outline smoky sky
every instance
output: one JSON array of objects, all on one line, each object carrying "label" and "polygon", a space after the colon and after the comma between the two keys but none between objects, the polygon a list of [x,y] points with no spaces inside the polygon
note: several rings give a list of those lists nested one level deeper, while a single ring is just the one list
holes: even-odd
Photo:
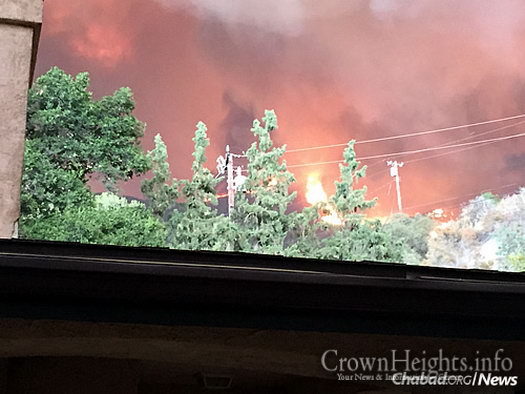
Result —
[{"label": "smoky sky", "polygon": [[507,170],[509,171],[518,172],[522,177],[525,176],[525,154],[514,154],[506,157]]},{"label": "smoky sky", "polygon": [[[39,75],[55,64],[70,73],[90,71],[95,97],[108,94],[121,86],[132,87],[137,104],[136,116],[148,124],[142,146],[150,150],[154,134],[161,133],[168,146],[171,167],[176,177],[188,176],[191,164],[192,138],[196,123],[201,120],[208,124],[211,145],[207,155],[211,169],[227,143],[240,152],[252,142],[250,129],[253,118],[262,116],[264,109],[276,109],[281,128],[275,133],[276,142],[292,148],[332,144],[476,122],[525,113],[525,2],[518,0],[420,0],[416,1],[400,0],[227,0],[46,0],[44,8],[44,24],[37,67]],[[397,158],[408,162],[401,170],[404,205],[408,207],[472,193],[510,183],[523,184],[524,171],[509,168],[509,159],[525,153],[525,139],[516,139],[412,163],[407,161],[433,155],[434,152]],[[435,146],[484,132],[484,138],[491,138],[525,131],[525,124],[490,133],[498,124],[426,136],[357,146],[358,157]],[[385,160],[362,162],[371,166],[366,181],[371,196],[379,196],[378,213],[388,213],[393,209],[394,199]],[[319,175],[328,191],[338,175],[337,164],[294,169],[301,202],[306,177],[313,172]],[[342,156],[341,148],[286,154],[287,164],[295,164],[339,160]],[[138,182],[132,182],[124,188],[128,194],[138,194]],[[422,210],[438,207],[431,204]]]}]

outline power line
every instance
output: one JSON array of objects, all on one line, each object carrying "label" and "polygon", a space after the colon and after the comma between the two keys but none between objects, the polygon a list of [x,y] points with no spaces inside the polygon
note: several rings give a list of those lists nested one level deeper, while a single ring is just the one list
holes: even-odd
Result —
[{"label": "power line", "polygon": [[[458,196],[446,199],[434,201],[427,203],[415,205],[405,208],[405,210],[412,210],[418,208],[436,204],[439,204],[445,202],[454,201],[460,199],[478,195],[488,191],[493,191],[507,188],[512,186],[516,186],[520,184],[516,183],[513,183],[511,184],[510,184],[499,186],[492,188],[488,188],[483,190],[479,192],[467,194],[466,195]],[[453,205],[456,206],[458,205]]]},{"label": "power line", "polygon": [[[516,123],[489,130],[479,133],[444,143],[432,148],[426,148],[429,150],[437,150],[438,147],[449,148],[454,147],[446,144],[463,141],[506,129],[520,125],[525,123],[525,121],[521,121]],[[460,126],[456,126],[449,128],[432,130],[428,132],[435,132],[437,131],[462,128],[510,120],[525,117],[525,114],[511,117],[476,123]],[[476,146],[470,148],[460,149],[436,155],[406,161],[406,163],[411,163],[434,158],[456,153],[478,147]],[[308,163],[297,165],[289,165],[288,168],[307,166],[331,164],[335,164],[344,162],[344,160],[334,160],[315,163]],[[346,146],[347,143],[343,144],[338,144],[321,146],[291,150],[286,151],[286,153],[320,148],[342,146]],[[382,161],[378,161],[367,166],[369,169],[384,162]],[[403,151],[398,153],[386,154],[376,157],[387,157],[391,155],[403,154]],[[485,144],[484,141],[474,141],[480,144],[480,146],[491,143],[493,140],[489,140]],[[371,174],[368,174],[367,177],[372,177],[382,172],[383,171],[378,171]],[[358,160],[366,160],[374,158],[374,156],[370,156],[368,157],[358,158]],[[357,141],[356,144],[370,142],[373,140],[365,140],[363,141]],[[412,151],[407,151],[407,154],[412,154]],[[392,138],[397,138],[402,136],[395,136]],[[404,136],[410,136],[408,134]]]},{"label": "power line", "polygon": [[[525,121],[521,121],[510,125],[508,125],[489,130],[469,136],[458,139],[441,144],[436,146],[444,146],[451,143],[455,143],[478,137],[489,134],[499,131],[517,126],[525,123]],[[450,152],[441,153],[439,154],[406,161],[406,163],[412,163],[435,158],[452,154],[454,154],[471,149],[478,147],[474,146],[470,147],[454,150]],[[368,165],[368,170],[369,169],[383,163],[382,159],[376,162]],[[366,176],[373,177],[378,174],[383,173],[383,171],[376,171]],[[480,144],[481,147],[485,144]]]},{"label": "power line", "polygon": [[[517,126],[525,123],[525,121],[521,121],[510,125],[508,125],[489,130],[469,136],[458,139],[441,144],[436,146],[444,146],[450,143],[454,143],[474,138]],[[404,163],[413,163],[440,157],[461,152],[483,146],[490,143],[489,141],[485,144],[481,144],[478,146],[474,146],[458,149],[452,151],[410,160],[409,160]],[[367,166],[368,171],[371,168],[383,163],[383,160],[379,160]],[[372,173],[367,175],[368,178],[375,177],[376,175],[384,173],[382,170],[380,171],[376,171]]]},{"label": "power line", "polygon": [[492,142],[488,142],[476,146],[472,146],[464,148],[458,149],[452,151],[424,157],[416,159],[406,161],[406,163],[413,163],[421,161],[427,160],[444,156],[452,154],[457,154],[457,153],[476,148],[481,147],[487,145],[488,145]]},{"label": "power line", "polygon": [[[523,124],[525,124],[525,121],[521,121],[514,124],[505,126],[490,130],[470,136],[466,137],[456,140],[449,142],[454,143],[464,141],[469,139],[478,137],[480,136],[489,134],[516,126]],[[473,147],[469,147],[456,150],[449,152],[442,153],[437,155],[433,155],[426,157],[420,158],[418,159],[408,160],[407,163],[412,163],[433,158],[447,155],[452,154],[471,149],[478,147],[473,145]],[[445,143],[437,146],[443,146],[447,144]],[[480,144],[481,147],[485,144]]]},{"label": "power line", "polygon": [[388,186],[391,186],[393,184],[394,180],[389,180],[388,182],[377,188],[372,191],[367,191],[371,194],[375,194],[379,191],[383,189]]},{"label": "power line", "polygon": [[[447,210],[449,210],[453,208],[460,208],[461,206],[462,205],[457,203],[452,205],[447,205],[443,207],[442,208],[442,209]],[[472,200],[467,203],[471,204],[479,204],[483,202],[482,200]],[[503,187],[499,189],[491,189],[485,190],[490,192],[502,189],[504,189],[504,187]],[[508,185],[507,187],[513,186],[519,184],[515,184],[513,185]],[[483,193],[484,192],[476,194],[479,195]]]},{"label": "power line", "polygon": [[[483,125],[517,119],[524,118],[525,114],[521,114],[513,116],[486,121],[437,129],[420,131],[409,133],[390,136],[358,141],[354,144],[364,144],[399,139],[411,137],[431,134],[448,131]],[[300,148],[287,150],[286,153],[290,153],[313,150],[337,147],[347,146],[348,142],[344,143],[341,143]]]},{"label": "power line", "polygon": [[478,145],[487,143],[496,142],[518,138],[525,136],[525,133],[520,133],[516,134],[513,134],[506,136],[483,140],[464,143],[424,148],[408,151],[402,151],[398,152],[375,155],[363,157],[358,160],[367,160],[375,158],[379,158],[397,156],[420,153],[428,151],[448,149],[457,147]]},{"label": "power line", "polygon": [[[470,146],[490,143],[513,139],[518,138],[525,136],[525,133],[520,133],[507,136],[490,139],[469,142],[465,143],[431,147],[414,150],[396,152],[373,155],[356,158],[361,161],[373,159],[407,155],[421,153],[430,151],[448,149],[457,147]],[[308,163],[292,165],[288,165],[287,168],[292,168],[321,165],[341,163],[345,160],[337,160],[335,161],[326,161],[322,162]]]}]

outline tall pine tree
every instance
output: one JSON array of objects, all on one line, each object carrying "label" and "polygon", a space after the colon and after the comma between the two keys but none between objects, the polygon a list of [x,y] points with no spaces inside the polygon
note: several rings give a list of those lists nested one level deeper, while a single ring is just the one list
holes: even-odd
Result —
[{"label": "tall pine tree", "polygon": [[320,213],[323,209],[324,203],[319,203],[309,207],[305,207],[299,212],[293,215],[293,223],[292,228],[288,235],[286,242],[287,246],[285,250],[285,255],[291,257],[309,257],[313,258],[317,257],[318,252],[322,242],[322,238],[326,231],[328,224],[322,221]]},{"label": "tall pine tree", "polygon": [[376,204],[376,200],[366,200],[367,187],[357,188],[357,184],[361,178],[365,177],[366,173],[366,166],[359,167],[361,162],[357,161],[354,146],[356,141],[352,140],[348,144],[347,148],[343,152],[344,163],[339,165],[341,177],[339,181],[335,182],[336,191],[331,200],[342,219],[344,227],[351,226],[355,219],[360,217],[360,215],[355,215],[364,210],[372,207]]},{"label": "tall pine tree", "polygon": [[153,178],[142,181],[141,190],[148,201],[148,206],[156,216],[163,217],[167,209],[175,203],[179,195],[179,182],[173,179],[170,171],[166,146],[159,133],[155,137],[155,148],[147,154],[151,167]]},{"label": "tall pine tree", "polygon": [[193,139],[195,148],[193,153],[194,159],[192,165],[193,177],[189,180],[181,180],[180,196],[181,200],[171,214],[168,223],[168,243],[170,247],[178,249],[207,250],[232,250],[237,232],[233,223],[226,217],[219,214],[213,206],[218,204],[215,188],[220,179],[214,177],[210,170],[203,165],[206,161],[205,151],[209,143],[206,133],[207,129],[205,123],[199,122]]},{"label": "tall pine tree", "polygon": [[248,161],[248,175],[241,192],[237,193],[235,209],[232,215],[234,221],[238,224],[240,232],[239,244],[237,246],[240,250],[260,253],[283,254],[285,247],[285,241],[294,221],[294,214],[287,212],[291,202],[296,198],[296,192],[290,193],[289,188],[294,180],[293,175],[287,171],[286,164],[282,159],[286,146],[277,147],[273,146],[271,135],[278,128],[277,119],[274,110],[266,110],[262,122],[256,119],[251,130],[256,138],[246,153]]},{"label": "tall pine tree", "polygon": [[333,227],[333,233],[323,240],[323,245],[317,253],[317,257],[324,258],[357,261],[361,260],[390,261],[402,262],[403,250],[401,246],[389,238],[379,221],[367,221],[364,216],[365,210],[374,206],[377,200],[366,200],[367,187],[357,188],[358,181],[366,175],[366,166],[360,167],[360,163],[357,159],[354,148],[355,141],[350,141],[343,154],[344,163],[340,165],[341,180],[336,182],[336,192],[331,198],[329,203],[336,211],[342,224]]}]

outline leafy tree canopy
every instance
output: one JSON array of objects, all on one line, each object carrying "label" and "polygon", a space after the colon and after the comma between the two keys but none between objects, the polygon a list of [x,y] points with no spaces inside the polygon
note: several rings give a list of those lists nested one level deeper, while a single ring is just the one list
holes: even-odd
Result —
[{"label": "leafy tree canopy", "polygon": [[[22,185],[20,233],[24,237],[50,240],[135,246],[167,246],[180,249],[237,250],[281,255],[348,260],[366,260],[421,263],[462,268],[525,269],[525,190],[503,198],[485,192],[464,206],[458,219],[437,226],[426,216],[395,215],[383,224],[376,220],[368,220],[363,214],[377,202],[366,198],[367,188],[358,184],[367,173],[357,160],[352,140],[343,153],[344,163],[340,165],[340,178],[335,184],[335,194],[327,201],[292,213],[291,205],[297,194],[289,190],[294,180],[283,159],[286,146],[275,147],[271,138],[278,127],[275,111],[266,111],[261,121],[255,120],[251,129],[255,140],[247,151],[248,173],[242,190],[237,191],[235,208],[230,218],[218,213],[216,187],[219,181],[206,166],[206,149],[209,144],[205,123],[199,122],[195,132],[191,180],[172,179],[166,146],[159,134],[155,138],[155,148],[145,155],[138,144],[145,126],[133,116],[134,103],[131,91],[122,87],[112,95],[96,100],[89,91],[89,78],[87,72],[72,77],[56,67],[37,80],[29,92],[26,145]],[[147,205],[127,200],[111,192],[95,196],[86,185],[91,176],[100,176],[109,191],[116,192],[116,181],[125,181],[150,169],[153,177],[144,181],[141,188],[147,199]]]},{"label": "leafy tree canopy", "polygon": [[428,240],[430,232],[434,227],[435,223],[429,216],[418,214],[412,217],[404,214],[394,214],[386,222],[383,227],[389,238],[403,245],[405,250],[403,262],[414,264],[420,264],[426,257],[428,250]]},{"label": "leafy tree canopy", "polygon": [[28,98],[27,133],[23,177],[21,191],[21,221],[30,220],[55,214],[69,206],[92,205],[92,196],[86,185],[90,175],[94,174],[101,175],[107,187],[115,191],[115,181],[129,179],[135,174],[140,174],[148,169],[148,159],[139,146],[139,140],[143,132],[143,124],[131,115],[134,107],[131,91],[126,88],[120,89],[113,94],[96,101],[88,90],[89,78],[87,73],[82,73],[74,77],[55,67],[38,79],[30,90]]},{"label": "leafy tree canopy", "polygon": [[41,145],[31,140],[26,140],[24,166],[21,188],[21,220],[32,220],[48,216],[62,211],[69,206],[93,205],[93,198],[92,194],[83,182],[81,174],[71,170],[66,170],[55,165],[50,158],[41,149]]},{"label": "leafy tree canopy", "polygon": [[328,226],[327,224],[321,221],[321,216],[319,212],[322,209],[319,203],[309,207],[304,207],[301,211],[292,216],[292,222],[290,231],[285,241],[286,247],[284,252],[286,256],[295,257],[309,257],[313,258],[317,256],[318,251],[322,244],[322,237]]},{"label": "leafy tree canopy", "polygon": [[345,228],[337,230],[331,235],[324,239],[323,246],[316,254],[317,258],[344,260],[353,261],[364,261],[403,262],[404,250],[403,246],[400,242],[389,237],[382,227],[380,221],[363,221],[358,224],[354,222],[353,228]]},{"label": "leafy tree canopy", "polygon": [[525,188],[517,193],[503,198],[496,198],[486,193],[477,197],[464,206],[458,219],[441,224],[435,228],[429,240],[429,251],[427,255],[428,264],[460,268],[485,268],[503,270],[524,270],[523,262],[525,258]]},{"label": "leafy tree canopy", "polygon": [[144,125],[131,114],[135,106],[130,88],[121,88],[111,95],[95,101],[88,90],[89,78],[88,73],[82,73],[74,77],[55,67],[37,80],[29,92],[27,122],[27,138],[57,167],[74,173],[84,181],[90,174],[101,174],[104,182],[109,188],[113,188],[116,181],[129,179],[135,174],[140,174],[148,170],[148,161],[139,145],[139,138],[143,136]]},{"label": "leafy tree canopy", "polygon": [[59,241],[98,244],[130,246],[145,246],[160,247],[165,245],[166,232],[165,225],[140,203],[136,202],[129,202],[125,199],[109,193],[104,193],[95,197],[93,205],[70,206],[62,212],[37,220],[25,222],[24,227],[24,234],[25,238]]}]

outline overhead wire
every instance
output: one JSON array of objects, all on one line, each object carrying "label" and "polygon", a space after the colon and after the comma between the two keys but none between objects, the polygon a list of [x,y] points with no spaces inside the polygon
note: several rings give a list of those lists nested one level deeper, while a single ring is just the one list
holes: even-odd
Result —
[{"label": "overhead wire", "polygon": [[[430,151],[448,149],[457,147],[470,146],[482,144],[493,143],[518,138],[525,136],[525,133],[519,133],[511,135],[489,139],[458,144],[430,147],[413,150],[394,152],[380,154],[361,157],[356,158],[361,161],[373,159],[408,155],[426,152]],[[289,165],[286,167],[291,168],[332,164],[341,163],[345,160],[335,160],[333,161],[327,161]]]},{"label": "overhead wire", "polygon": [[[512,124],[513,125],[508,125],[478,133],[449,142],[450,143],[456,143],[489,134],[520,125],[525,124],[525,120]],[[470,147],[460,149],[453,151],[416,159],[409,160],[404,163],[412,163],[424,160],[427,160],[435,157],[439,157],[460,152],[471,149],[476,148],[476,146]],[[448,143],[444,143],[437,146],[443,146]],[[479,144],[482,146],[485,144]]]},{"label": "overhead wire", "polygon": [[[513,124],[500,127],[471,135],[432,147],[423,148],[414,150],[403,151],[358,157],[359,161],[416,154],[431,151],[455,148],[461,148],[452,151],[411,160],[406,161],[406,163],[412,163],[452,154],[498,142],[508,140],[525,136],[525,133],[520,133],[489,139],[460,143],[459,142],[471,139],[520,125],[525,123],[525,120]],[[522,114],[514,116],[469,124],[403,134],[366,140],[357,141],[356,144],[361,144],[393,140],[437,133],[471,127],[524,118],[525,114]],[[287,150],[286,153],[290,153],[318,149],[347,146],[347,143],[325,145]],[[343,163],[345,160],[335,160],[331,161],[326,161],[289,165],[288,168],[294,168],[332,164]],[[404,209],[411,210],[417,208],[454,200],[474,195],[475,193],[471,194],[409,207]],[[392,181],[390,181],[374,191],[374,193],[388,186],[392,187]],[[518,185],[514,183],[496,188],[486,190],[498,190],[502,188]],[[379,174],[379,171],[367,176],[370,177]],[[383,162],[379,161],[371,165],[374,166]]]},{"label": "overhead wire", "polygon": [[[375,158],[380,158],[387,157],[394,155],[413,154],[426,151],[442,149],[448,149],[454,147],[453,145],[448,145],[474,138],[517,126],[518,125],[525,124],[525,120],[523,121],[493,129],[458,139],[435,146],[437,147],[422,148],[426,150],[419,150],[402,152],[388,153],[373,156],[369,156],[358,158],[358,160],[369,160]],[[367,140],[357,141],[356,144],[382,141],[421,135],[470,127],[517,119],[525,117],[525,114],[522,114],[509,117],[457,126],[411,133],[400,135]],[[345,160],[333,160],[314,163],[308,163],[286,166],[289,168],[295,168],[305,166],[321,165],[342,163]],[[287,150],[286,153],[310,150],[320,148],[342,146],[346,146],[347,142],[343,144],[336,144],[312,147]],[[428,159],[451,154],[469,149],[459,149],[454,151],[428,157]],[[368,165],[368,169],[382,163],[382,160]],[[492,140],[474,141],[474,143],[478,143],[484,146],[484,142],[490,143]],[[427,159],[427,158],[408,160],[407,162],[414,162]],[[374,176],[376,172],[367,176]]]},{"label": "overhead wire", "polygon": [[[525,120],[509,125],[504,126],[478,133],[465,137],[444,143],[437,145],[438,147],[448,145],[446,144],[456,143],[489,134],[520,125],[525,124]],[[457,153],[468,150],[473,149],[479,146],[472,146],[438,154],[424,157],[416,159],[405,161],[405,164],[417,162]],[[384,162],[382,159],[376,162],[368,165],[368,169],[376,166]],[[378,174],[384,171],[376,171],[366,176],[369,177],[373,177]],[[482,146],[486,144],[479,144]]]},{"label": "overhead wire", "polygon": [[[441,200],[434,201],[422,204],[415,205],[403,208],[405,210],[411,210],[422,207],[438,204],[445,202],[453,201],[469,197],[474,196],[490,191],[494,191],[504,189],[513,186],[519,186],[518,182],[509,184],[498,186],[491,188],[486,188],[479,192],[466,194],[461,196],[457,196]],[[451,207],[457,206],[456,204]]]},{"label": "overhead wire", "polygon": [[374,194],[388,186],[391,186],[394,181],[392,180],[390,180],[390,181],[377,188],[372,190],[373,191],[368,191],[372,194]]},{"label": "overhead wire", "polygon": [[[388,136],[365,140],[356,141],[355,145],[362,144],[380,142],[412,137],[426,135],[472,127],[489,124],[518,119],[525,118],[525,114],[519,114],[519,115],[479,122],[442,128],[436,129],[419,131],[408,133]],[[348,142],[341,143],[316,146],[292,149],[288,149],[285,153],[292,153],[312,150],[329,148],[347,146]]]}]

